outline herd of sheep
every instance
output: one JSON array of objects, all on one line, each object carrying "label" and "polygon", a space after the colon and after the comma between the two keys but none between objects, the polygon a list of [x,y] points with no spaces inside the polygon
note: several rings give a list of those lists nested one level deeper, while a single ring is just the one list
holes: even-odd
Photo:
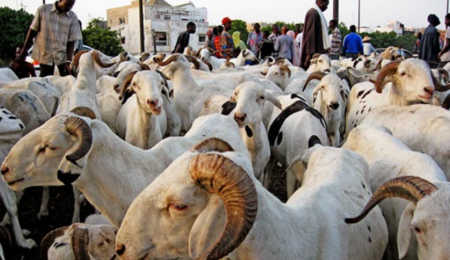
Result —
[{"label": "herd of sheep", "polygon": [[[75,76],[18,79],[10,69],[0,69],[0,161],[1,165],[0,194],[7,213],[0,227],[0,240],[13,239],[18,248],[28,249],[39,246],[43,259],[54,260],[226,259],[241,260],[253,259],[392,260],[450,260],[450,186],[447,181],[450,177],[450,127],[449,68],[433,70],[423,61],[416,59],[400,60],[394,48],[387,48],[385,52],[352,60],[331,61],[327,55],[315,55],[307,72],[284,59],[259,61],[249,50],[243,50],[235,60],[217,59],[211,49],[192,50],[188,47],[183,54],[133,56],[125,52],[112,58],[96,50],[79,52],[70,67]],[[39,218],[48,215],[49,186],[72,185],[75,200],[72,225],[58,228],[51,232],[37,245],[20,226],[17,207],[24,189],[34,186],[44,186]],[[287,203],[283,203],[269,191],[276,167],[282,167],[286,174]],[[80,204],[86,198],[98,211],[80,224]],[[0,259],[6,259],[0,243]],[[256,65],[244,66],[250,60]]]}]

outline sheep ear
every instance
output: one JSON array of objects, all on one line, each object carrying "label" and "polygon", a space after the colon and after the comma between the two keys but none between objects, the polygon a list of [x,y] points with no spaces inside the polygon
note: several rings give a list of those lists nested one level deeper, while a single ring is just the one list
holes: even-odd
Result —
[{"label": "sheep ear", "polygon": [[281,103],[280,102],[277,98],[276,96],[271,93],[267,91],[263,91],[265,92],[265,98],[272,103],[272,104],[280,109],[282,109]]},{"label": "sheep ear", "polygon": [[316,96],[319,91],[323,89],[323,85],[322,87],[319,83],[315,88],[312,94],[312,96]]},{"label": "sheep ear", "polygon": [[412,237],[411,222],[414,216],[414,212],[416,207],[414,203],[409,203],[409,204],[404,210],[401,217],[399,224],[398,232],[397,237],[398,250],[399,254],[399,259],[401,259],[405,257],[408,251],[408,249],[411,243]]},{"label": "sheep ear", "polygon": [[225,208],[222,201],[218,195],[212,195],[208,203],[204,209],[199,215],[195,221],[191,230],[189,237],[189,251],[191,258],[197,259],[203,255],[217,240],[220,236],[226,221],[226,213]]}]

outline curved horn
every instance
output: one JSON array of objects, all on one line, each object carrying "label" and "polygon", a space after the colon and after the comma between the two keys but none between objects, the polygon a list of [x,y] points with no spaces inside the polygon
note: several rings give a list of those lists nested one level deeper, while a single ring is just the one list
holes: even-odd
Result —
[{"label": "curved horn", "polygon": [[382,90],[385,84],[391,81],[393,79],[389,79],[388,77],[396,73],[401,61],[393,61],[388,64],[382,68],[378,75],[376,79],[376,81],[370,80],[375,86],[377,93],[382,93]]},{"label": "curved horn", "polygon": [[210,71],[213,71],[213,66],[211,65],[212,64],[205,60],[202,62],[205,63],[208,67]]},{"label": "curved horn", "polygon": [[[127,93],[128,91],[128,87],[129,87],[134,76],[138,71],[132,71],[125,77],[120,87],[119,101],[120,100],[122,100],[122,104],[124,104],[128,98],[134,93],[134,91],[130,91],[133,93]],[[130,94],[132,94],[131,95],[127,95]]]},{"label": "curved horn", "polygon": [[321,54],[319,53],[315,53],[312,57],[311,59],[319,58]]},{"label": "curved horn", "polygon": [[202,141],[196,145],[191,149],[192,152],[196,151],[200,153],[204,153],[211,152],[213,151],[222,153],[225,152],[230,152],[234,151],[232,147],[226,142],[221,139],[217,138],[210,138]]},{"label": "curved horn", "polygon": [[196,51],[198,52],[194,52],[193,55],[194,56],[198,58],[200,57],[200,54],[203,49],[203,47],[201,47],[201,48]]},{"label": "curved horn", "polygon": [[76,227],[73,232],[71,239],[72,247],[74,255],[76,260],[90,260],[89,252],[88,248],[89,240],[89,233],[88,229],[84,228]]},{"label": "curved horn", "polygon": [[79,60],[82,55],[89,52],[90,51],[84,50],[79,51],[75,56],[74,56],[72,64],[73,64],[74,69],[78,68],[79,64]]},{"label": "curved horn", "polygon": [[73,153],[66,156],[66,159],[76,165],[78,165],[76,161],[84,157],[89,151],[91,147],[92,143],[92,133],[91,129],[87,123],[83,119],[76,117],[70,117],[65,121],[66,131],[70,134],[76,136],[79,141],[75,150]]},{"label": "curved horn", "polygon": [[306,81],[302,91],[304,92],[309,82],[313,80],[317,80],[321,81],[324,76],[326,76],[327,75],[323,72],[321,72],[317,71],[319,72],[314,72],[310,74]]},{"label": "curved horn", "polygon": [[154,57],[153,59],[158,65],[162,66],[166,66],[172,62],[175,61],[177,61],[180,55],[181,54],[172,54],[168,59],[164,60],[162,59],[165,59],[160,57],[162,56]]},{"label": "curved horn", "polygon": [[147,64],[140,62],[139,65],[142,71],[143,70],[151,70],[151,69]]},{"label": "curved horn", "polygon": [[191,62],[195,65],[195,69],[198,70],[200,68],[200,64],[196,58],[189,55],[185,55],[185,56],[189,62]]},{"label": "curved horn", "polygon": [[442,108],[447,109],[445,110],[449,110],[450,108],[450,94],[448,94],[446,98],[444,100],[442,104]]},{"label": "curved horn", "polygon": [[338,77],[342,80],[346,80],[351,87],[351,84],[350,77],[348,72],[343,70],[344,71],[340,71],[336,73]]},{"label": "curved horn", "polygon": [[94,50],[95,51],[91,51],[93,52],[91,53],[93,57],[95,62],[101,67],[104,68],[108,68],[116,64],[115,62],[113,63],[103,63],[103,60],[102,62],[99,56],[100,55],[99,52]]},{"label": "curved horn", "polygon": [[189,171],[192,179],[201,187],[210,193],[216,193],[223,201],[226,212],[226,221],[225,226],[218,240],[201,256],[197,259],[220,259],[231,252],[242,243],[251,229],[256,218],[258,204],[257,193],[253,182],[245,171],[239,166],[229,159],[220,154],[201,154],[194,156],[189,166]]},{"label": "curved horn", "polygon": [[140,62],[142,62],[146,60],[150,57],[150,53],[146,52],[145,52],[143,53],[142,53],[140,58]]},{"label": "curved horn", "polygon": [[123,51],[125,52],[121,52],[119,56],[119,58],[121,62],[125,61],[129,61],[130,59],[130,57],[127,57],[127,52]]},{"label": "curved horn", "polygon": [[64,233],[68,228],[68,226],[66,226],[64,227],[58,228],[48,233],[42,240],[40,247],[41,255],[44,260],[48,260],[48,251],[51,246],[56,238],[62,236]]},{"label": "curved horn", "polygon": [[212,56],[215,52],[211,47],[210,47],[205,48],[211,53]]},{"label": "curved horn", "polygon": [[284,65],[285,59],[284,58],[280,58],[276,63],[276,65],[280,65],[278,66],[283,65]]},{"label": "curved horn", "polygon": [[[446,84],[442,84],[439,80],[435,78],[432,72],[430,70],[430,74],[432,78],[433,82],[435,86],[436,91],[437,91],[441,92],[446,91],[450,89],[450,84],[444,85]],[[448,77],[448,73],[445,75],[444,73],[444,77]],[[441,73],[440,70],[439,73]]]},{"label": "curved horn", "polygon": [[249,54],[249,52],[245,50],[242,50],[242,53],[243,57],[247,57]]},{"label": "curved horn", "polygon": [[354,218],[349,218],[345,219],[345,222],[350,224],[357,223],[363,219],[376,205],[385,199],[391,197],[396,197],[405,199],[416,204],[418,201],[426,196],[431,194],[437,190],[437,187],[431,183],[419,177],[411,176],[405,176],[403,177],[395,178],[385,183],[376,190],[363,210],[360,215]]},{"label": "curved horn", "polygon": [[232,67],[235,68],[235,64],[229,61],[226,61],[225,64],[226,67],[228,68]]},{"label": "curved horn", "polygon": [[364,67],[368,69],[370,68],[371,61],[370,60],[366,60],[364,63]]},{"label": "curved horn", "polygon": [[288,77],[291,77],[291,70],[289,69],[290,68],[284,65],[280,65],[282,66],[279,66],[281,71],[283,71],[287,73],[288,73]]},{"label": "curved horn", "polygon": [[445,83],[446,82],[450,81],[449,80],[449,72],[445,69],[441,68],[437,68],[437,70],[439,73],[440,74],[444,76]]},{"label": "curved horn", "polygon": [[96,119],[96,116],[93,110],[87,107],[81,106],[82,107],[77,107],[71,110],[71,112],[81,116],[87,117],[91,119]]}]

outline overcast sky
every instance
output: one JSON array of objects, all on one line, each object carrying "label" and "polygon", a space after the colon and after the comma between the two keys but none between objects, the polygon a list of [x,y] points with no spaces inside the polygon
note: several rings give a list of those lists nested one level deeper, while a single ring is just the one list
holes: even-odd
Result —
[{"label": "overcast sky", "polygon": [[[233,19],[240,19],[249,22],[273,22],[277,21],[294,22],[303,22],[305,14],[315,2],[315,0],[277,0],[273,1],[265,0],[229,0],[225,1],[213,0],[191,0],[198,7],[206,7],[208,10],[208,19],[210,24],[219,24],[223,17],[228,16]],[[440,29],[444,29],[444,20],[448,0],[361,0],[361,26],[368,26],[372,27],[385,26],[389,21],[396,20],[402,22],[407,27],[425,27],[428,25],[427,18],[428,14],[434,13],[440,18],[441,22]],[[102,17],[106,19],[106,9],[116,7],[128,5],[132,0],[77,0],[73,10],[83,22],[83,27],[85,27],[91,18]],[[340,0],[340,20],[348,25],[353,24],[357,25],[358,19],[358,0]],[[2,0],[2,6],[5,5],[13,9],[20,9],[22,2],[27,11],[34,14],[38,7],[43,2],[40,0]],[[328,20],[332,18],[333,0],[330,0],[329,9],[324,13]],[[188,2],[188,0],[165,0],[170,4],[174,5]],[[46,3],[50,3],[54,0],[46,0]]]}]

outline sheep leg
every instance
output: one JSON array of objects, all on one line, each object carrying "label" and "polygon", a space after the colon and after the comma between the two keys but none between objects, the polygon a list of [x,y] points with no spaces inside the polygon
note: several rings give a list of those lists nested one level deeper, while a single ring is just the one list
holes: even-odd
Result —
[{"label": "sheep leg", "polygon": [[80,221],[80,210],[82,199],[81,197],[82,193],[77,188],[73,187],[74,199],[74,211],[72,219],[72,223],[79,223]]},{"label": "sheep leg", "polygon": [[14,237],[18,246],[24,248],[30,249],[37,246],[36,242],[31,239],[25,239],[22,232],[18,218],[18,211],[14,193],[7,185],[1,177],[0,179],[0,191],[1,199],[6,208],[12,224],[13,231]]},{"label": "sheep leg", "polygon": [[295,191],[296,189],[296,185],[297,179],[295,175],[292,171],[287,171],[286,176],[287,195],[287,198],[290,198]]},{"label": "sheep leg", "polygon": [[41,218],[49,215],[48,208],[48,203],[50,194],[49,187],[43,187],[42,200],[39,213],[38,213],[37,217],[40,221]]},{"label": "sheep leg", "polygon": [[271,182],[272,175],[273,173],[273,169],[275,165],[276,161],[274,157],[271,156],[269,161],[266,166],[266,170],[264,175],[263,173],[263,184],[266,189],[269,189]]}]

